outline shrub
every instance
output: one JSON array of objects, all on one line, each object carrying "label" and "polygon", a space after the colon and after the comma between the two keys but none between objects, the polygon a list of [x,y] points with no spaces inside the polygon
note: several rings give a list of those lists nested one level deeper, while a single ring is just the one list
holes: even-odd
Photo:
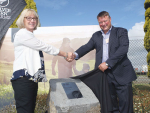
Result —
[{"label": "shrub", "polygon": [[[144,41],[144,46],[147,51],[148,51],[147,60],[148,61],[150,61],[150,54],[149,56],[150,52],[150,26],[149,22],[150,18],[150,0],[145,0],[144,6],[146,10],[145,13],[145,19],[144,30],[145,34]],[[150,77],[150,64],[149,66],[150,63],[148,62],[147,61],[148,65],[148,75],[147,73],[148,77]]]}]

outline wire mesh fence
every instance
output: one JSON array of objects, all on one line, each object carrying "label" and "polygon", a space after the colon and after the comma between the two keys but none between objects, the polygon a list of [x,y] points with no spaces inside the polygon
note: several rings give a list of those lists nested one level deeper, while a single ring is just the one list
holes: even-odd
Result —
[{"label": "wire mesh fence", "polygon": [[147,76],[148,69],[147,64],[147,53],[149,53],[145,50],[144,45],[144,40],[142,39],[137,39],[135,40],[130,40],[129,42],[129,46],[128,57],[132,63],[133,66],[138,78],[137,79],[135,82],[135,83],[148,84],[150,83],[150,79]]},{"label": "wire mesh fence", "polygon": [[148,71],[146,59],[147,55],[148,52],[145,50],[144,45],[144,41],[143,39],[140,39],[136,40],[130,40],[129,42],[129,46],[128,57],[130,60],[131,61],[136,73],[140,75],[144,73],[146,74],[147,70]]}]

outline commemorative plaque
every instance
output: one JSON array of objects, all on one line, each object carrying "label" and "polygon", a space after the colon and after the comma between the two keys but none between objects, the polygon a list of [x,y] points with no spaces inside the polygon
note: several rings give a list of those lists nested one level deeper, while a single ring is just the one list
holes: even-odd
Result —
[{"label": "commemorative plaque", "polygon": [[80,91],[75,83],[76,82],[67,82],[65,83],[61,83],[68,98],[69,99],[82,98],[83,97]]}]

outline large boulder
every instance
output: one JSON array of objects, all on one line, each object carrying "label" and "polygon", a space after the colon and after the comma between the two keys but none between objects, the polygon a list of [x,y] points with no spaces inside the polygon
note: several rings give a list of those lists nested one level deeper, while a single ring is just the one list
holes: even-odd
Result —
[{"label": "large boulder", "polygon": [[48,96],[48,107],[49,105],[48,112],[51,113],[100,113],[100,104],[98,100],[94,94],[89,87],[84,84],[83,82],[78,79],[73,79],[68,78],[64,79],[51,79],[50,82],[50,92]]}]

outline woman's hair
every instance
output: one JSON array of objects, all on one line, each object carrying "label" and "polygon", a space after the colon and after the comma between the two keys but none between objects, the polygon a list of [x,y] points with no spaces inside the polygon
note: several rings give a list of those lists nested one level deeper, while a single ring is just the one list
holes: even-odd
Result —
[{"label": "woman's hair", "polygon": [[24,9],[21,14],[17,21],[16,20],[16,24],[21,30],[21,28],[25,28],[24,23],[24,18],[31,15],[32,14],[37,17],[37,24],[35,28],[34,29],[34,30],[38,29],[36,28],[39,27],[40,23],[39,22],[39,17],[37,13],[36,13],[34,9]]}]

